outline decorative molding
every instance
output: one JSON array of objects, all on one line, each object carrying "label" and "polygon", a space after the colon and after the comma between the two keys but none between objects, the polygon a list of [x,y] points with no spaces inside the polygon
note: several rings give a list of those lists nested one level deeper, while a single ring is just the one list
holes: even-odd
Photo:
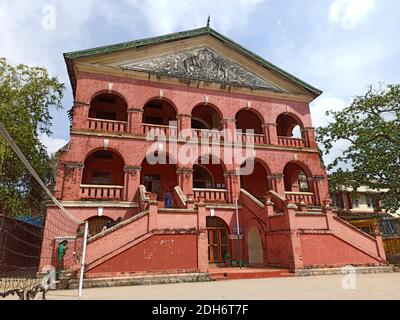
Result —
[{"label": "decorative molding", "polygon": [[90,106],[90,104],[85,102],[77,101],[72,102],[74,103],[74,106],[81,107],[79,106],[86,107]]},{"label": "decorative molding", "polygon": [[126,70],[143,71],[163,75],[209,82],[215,82],[235,86],[240,86],[249,87],[253,89],[261,89],[281,92],[282,90],[274,86],[250,71],[239,65],[220,55],[213,50],[207,47],[199,48],[158,57],[147,60],[122,64],[118,65],[119,68]]},{"label": "decorative molding", "polygon": [[84,164],[80,163],[66,163],[63,165],[67,168],[77,168],[82,169],[84,168]]},{"label": "decorative molding", "polygon": [[128,113],[139,112],[137,113],[142,113],[144,112],[143,109],[135,108],[131,108],[127,110]]}]

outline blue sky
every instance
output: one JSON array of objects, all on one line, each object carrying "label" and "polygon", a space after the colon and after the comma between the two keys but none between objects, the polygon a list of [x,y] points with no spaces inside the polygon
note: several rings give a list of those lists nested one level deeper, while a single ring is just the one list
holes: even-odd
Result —
[{"label": "blue sky", "polygon": [[[57,75],[67,86],[64,101],[64,110],[53,113],[53,136],[40,138],[52,153],[69,140],[69,123],[66,112],[72,105],[72,94],[62,54],[66,52],[200,27],[206,25],[207,17],[211,13],[211,26],[218,31],[282,68],[324,91],[323,95],[312,103],[311,108],[314,127],[325,125],[329,120],[324,114],[326,110],[339,110],[349,103],[355,95],[363,94],[369,84],[379,84],[400,83],[400,42],[398,37],[400,4],[398,0],[283,0],[279,1],[265,0],[203,0],[199,1],[177,0],[115,0],[111,1],[99,0],[50,0],[44,1],[0,0],[0,56],[5,57],[12,63],[46,66],[52,74]],[[340,152],[342,146],[339,142],[335,152]]]}]

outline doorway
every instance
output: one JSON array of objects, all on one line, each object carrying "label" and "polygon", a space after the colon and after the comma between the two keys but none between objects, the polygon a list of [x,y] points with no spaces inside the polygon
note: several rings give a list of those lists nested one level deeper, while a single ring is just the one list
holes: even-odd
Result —
[{"label": "doorway", "polygon": [[228,230],[223,220],[219,218],[215,217],[207,217],[206,223],[208,236],[208,258],[210,264],[216,264],[223,263],[225,255],[229,253],[229,249]]}]

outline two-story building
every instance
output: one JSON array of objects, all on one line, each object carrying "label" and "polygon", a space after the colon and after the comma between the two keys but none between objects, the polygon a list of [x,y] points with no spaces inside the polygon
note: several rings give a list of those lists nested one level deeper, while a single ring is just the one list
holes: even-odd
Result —
[{"label": "two-story building", "polygon": [[[74,105],[70,113],[71,120],[70,143],[58,153],[55,195],[69,212],[78,219],[88,221],[90,237],[87,247],[86,274],[96,276],[126,272],[207,271],[209,267],[223,263],[228,253],[234,260],[243,260],[246,264],[284,267],[292,271],[306,268],[348,265],[381,265],[386,263],[380,235],[369,236],[334,216],[330,204],[326,171],[320,161],[311,120],[309,103],[321,94],[319,90],[281,69],[210,28],[206,27],[183,32],[64,54],[74,95]],[[50,239],[64,235],[56,226],[57,208],[49,206],[41,266],[51,263],[47,253],[55,246]],[[117,220],[118,224],[104,231],[105,222]],[[172,197],[172,207],[166,204]]]}]

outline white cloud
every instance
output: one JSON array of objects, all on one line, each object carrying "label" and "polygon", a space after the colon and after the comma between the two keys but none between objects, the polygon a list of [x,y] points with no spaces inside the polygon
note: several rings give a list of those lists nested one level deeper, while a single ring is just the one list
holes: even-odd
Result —
[{"label": "white cloud", "polygon": [[63,139],[50,137],[44,134],[39,135],[39,139],[43,145],[45,145],[47,149],[47,151],[49,155],[53,154],[63,147],[69,142]]},{"label": "white cloud", "polygon": [[334,119],[330,116],[327,116],[326,113],[328,111],[340,111],[344,109],[349,103],[342,99],[337,97],[331,96],[321,96],[311,103],[311,109],[310,107],[311,112],[312,120],[314,127],[326,126]]},{"label": "white cloud", "polygon": [[208,15],[211,14],[211,26],[214,27],[224,33],[234,30],[239,30],[246,25],[250,15],[255,9],[256,5],[265,2],[265,0],[206,0],[200,1],[174,0],[173,2],[166,0],[141,1],[133,0],[128,1],[133,7],[135,12],[145,18],[149,26],[155,34],[161,34],[201,27],[206,25]]},{"label": "white cloud", "polygon": [[340,24],[344,29],[355,29],[357,26],[367,14],[373,8],[375,0],[334,0],[330,7],[329,14],[330,21]]}]

